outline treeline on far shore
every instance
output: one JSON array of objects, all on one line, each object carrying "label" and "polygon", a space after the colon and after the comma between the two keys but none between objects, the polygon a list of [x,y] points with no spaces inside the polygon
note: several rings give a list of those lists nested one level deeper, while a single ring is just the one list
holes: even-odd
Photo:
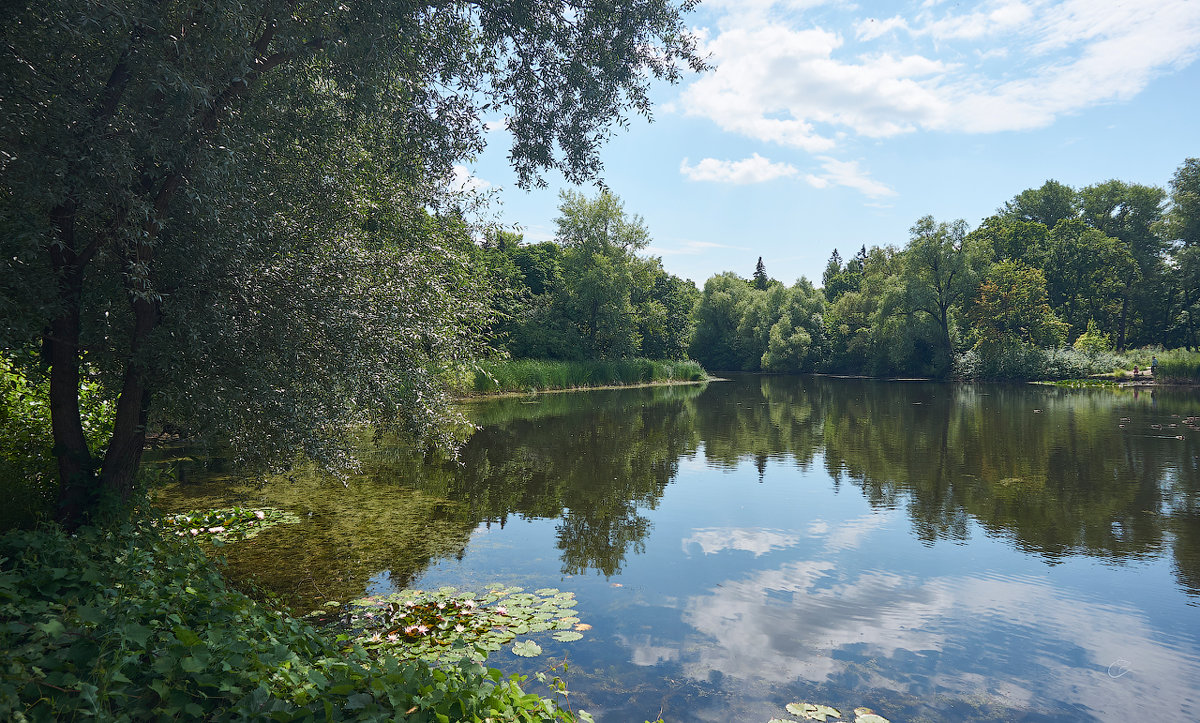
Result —
[{"label": "treeline on far shore", "polygon": [[1007,379],[1071,378],[1148,366],[1157,358],[1160,378],[1200,379],[1200,366],[1192,352],[1200,343],[1200,159],[1188,158],[1178,168],[1167,188],[1111,180],[1077,189],[1053,180],[1018,193],[972,230],[964,220],[939,221],[927,215],[914,224],[905,245],[863,245],[847,259],[834,249],[818,286],[803,277],[790,286],[770,277],[761,257],[750,279],[729,271],[709,278],[702,289],[665,271],[660,260],[636,255],[650,243],[641,218],[627,215],[620,201],[605,190],[592,199],[564,191],[555,241],[525,245],[520,235],[494,230],[478,249],[480,263],[493,281],[495,320],[488,331],[496,350],[513,358],[573,361],[623,358],[694,359],[710,371],[819,372],[887,377]]}]

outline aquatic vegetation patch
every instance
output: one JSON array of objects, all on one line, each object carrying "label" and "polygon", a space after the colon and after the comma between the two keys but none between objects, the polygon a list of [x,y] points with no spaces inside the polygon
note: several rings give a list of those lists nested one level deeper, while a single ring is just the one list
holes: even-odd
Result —
[{"label": "aquatic vegetation patch", "polygon": [[[828,705],[803,702],[794,702],[786,705],[787,712],[804,720],[812,720],[824,723],[830,720],[842,720],[841,713],[838,709]],[[887,719],[875,713],[871,708],[859,707],[854,709],[854,723],[890,723]],[[793,719],[773,718],[767,723],[795,723]]]},{"label": "aquatic vegetation patch", "polygon": [[1044,384],[1057,387],[1078,389],[1087,388],[1109,388],[1116,389],[1121,387],[1115,379],[1087,378],[1089,379],[1069,379],[1050,382],[1034,382],[1038,384]]},{"label": "aquatic vegetation patch", "polygon": [[[581,630],[588,629],[571,610],[577,603],[573,593],[547,587],[530,594],[519,587],[492,584],[481,594],[445,586],[435,591],[407,590],[387,596],[369,597],[352,601],[343,615],[333,623],[364,649],[389,653],[401,659],[418,659],[430,662],[452,662],[467,658],[480,662],[520,636],[553,631],[553,639],[560,642],[571,642],[582,638]],[[521,640],[512,645],[511,652],[522,657],[534,657],[542,653],[542,647],[532,640]],[[328,615],[327,611],[314,611],[310,616]]]},{"label": "aquatic vegetation patch", "polygon": [[232,507],[208,510],[196,510],[165,516],[163,519],[167,529],[174,531],[177,536],[217,540],[225,542],[249,539],[270,528],[280,524],[292,524],[299,523],[300,519],[296,514],[270,507],[254,508]]}]

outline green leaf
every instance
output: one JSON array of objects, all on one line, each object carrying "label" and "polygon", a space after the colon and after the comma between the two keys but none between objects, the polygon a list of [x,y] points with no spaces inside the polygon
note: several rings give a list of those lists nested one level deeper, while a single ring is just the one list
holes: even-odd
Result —
[{"label": "green leaf", "polygon": [[124,638],[135,643],[140,646],[144,646],[149,637],[153,631],[149,628],[138,624],[130,624],[125,626],[121,629],[121,633]]},{"label": "green leaf", "polygon": [[541,647],[533,641],[526,640],[515,643],[512,647],[512,652],[521,657],[536,657],[542,653]]},{"label": "green leaf", "polygon": [[202,640],[196,633],[181,626],[175,626],[173,629],[175,636],[183,645],[190,647],[196,646],[201,644]]},{"label": "green leaf", "polygon": [[56,618],[44,623],[38,623],[34,626],[50,637],[55,638],[59,637],[65,633],[66,629],[62,622]]},{"label": "green leaf", "polygon": [[840,712],[834,708],[826,705],[802,702],[798,703],[790,703],[785,706],[788,712],[810,720],[825,721],[830,717],[837,718],[841,717]]},{"label": "green leaf", "polygon": [[575,631],[560,631],[553,634],[553,639],[560,642],[570,642],[578,640],[584,636],[580,633]]}]

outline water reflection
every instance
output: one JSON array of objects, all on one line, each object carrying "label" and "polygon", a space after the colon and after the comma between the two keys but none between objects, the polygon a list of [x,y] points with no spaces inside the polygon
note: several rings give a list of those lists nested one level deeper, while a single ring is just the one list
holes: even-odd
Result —
[{"label": "water reflection", "polygon": [[[312,514],[295,530],[276,529],[229,549],[236,574],[252,575],[299,606],[395,587],[464,584],[500,576],[519,584],[573,588],[594,631],[571,650],[573,695],[607,719],[768,720],[790,699],[816,699],[844,707],[868,704],[893,718],[999,720],[1124,719],[1130,710],[1165,719],[1200,719],[1200,485],[1200,396],[1189,392],[1093,390],[746,376],[698,387],[560,394],[471,404],[468,412],[480,426],[455,460],[429,461],[393,444],[369,453],[363,475],[348,486],[300,473],[256,487],[180,482],[162,498],[170,507],[209,506],[256,501]],[[542,664],[501,658],[506,667]],[[547,642],[548,655],[568,652]]]}]

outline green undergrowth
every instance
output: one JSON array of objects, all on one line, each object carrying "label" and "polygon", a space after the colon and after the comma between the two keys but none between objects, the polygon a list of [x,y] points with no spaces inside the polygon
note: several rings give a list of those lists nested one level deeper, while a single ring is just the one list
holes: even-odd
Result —
[{"label": "green undergrowth", "polygon": [[603,386],[628,385],[675,381],[700,381],[706,378],[706,373],[699,363],[690,360],[674,361],[631,359],[580,361],[525,360],[517,360],[480,362],[477,366],[472,383],[472,391],[479,393],[521,392]]},{"label": "green undergrowth", "polygon": [[573,720],[572,714],[549,699],[521,690],[522,680],[468,661],[436,667],[386,654],[373,654],[346,638],[322,633],[306,622],[276,611],[229,587],[216,565],[190,537],[178,538],[140,520],[115,529],[84,528],[72,536],[52,526],[0,535],[0,720],[50,721],[80,719],[115,721],[158,719],[223,720],[318,720],[502,721]]},{"label": "green undergrowth", "polygon": [[[51,428],[48,378],[35,360],[0,353],[0,483],[5,487],[5,504],[0,507],[0,531],[20,527],[29,528],[52,515],[58,490],[57,463],[54,454]],[[80,418],[92,455],[100,455],[111,431],[111,418],[115,405],[104,394],[100,385],[89,376],[91,370],[84,365],[79,389]]]}]

